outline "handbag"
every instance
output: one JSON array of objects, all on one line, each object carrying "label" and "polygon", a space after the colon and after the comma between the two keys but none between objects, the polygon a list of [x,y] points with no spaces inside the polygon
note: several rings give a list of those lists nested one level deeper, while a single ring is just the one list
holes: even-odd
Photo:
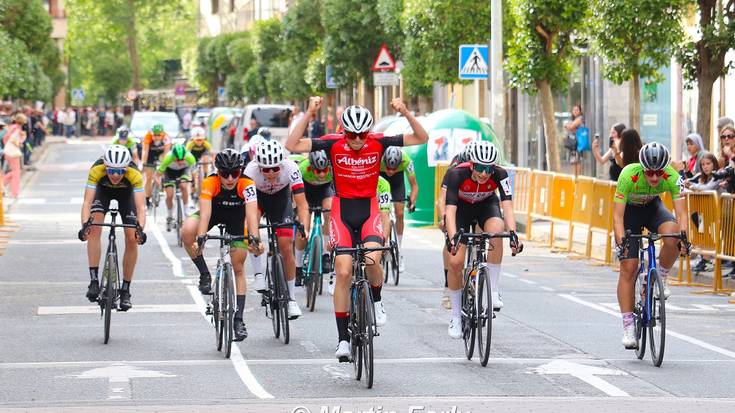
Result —
[{"label": "handbag", "polygon": [[582,126],[577,129],[576,134],[576,139],[577,143],[576,150],[578,152],[582,152],[591,150],[590,144],[589,133],[589,128]]},{"label": "handbag", "polygon": [[15,142],[16,137],[18,134],[18,129],[14,129],[7,132],[11,136],[6,136],[6,140],[4,148],[4,155],[10,158],[14,158],[21,157],[22,153],[20,149]]},{"label": "handbag", "polygon": [[571,135],[567,135],[567,136],[564,140],[563,144],[566,149],[570,151],[577,151],[577,139],[575,136]]}]

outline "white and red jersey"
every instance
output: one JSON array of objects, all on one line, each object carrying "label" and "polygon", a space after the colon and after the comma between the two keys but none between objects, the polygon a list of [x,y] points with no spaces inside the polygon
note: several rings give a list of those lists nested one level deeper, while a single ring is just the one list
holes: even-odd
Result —
[{"label": "white and red jersey", "polygon": [[312,152],[323,150],[329,155],[333,169],[334,182],[337,196],[341,198],[361,199],[374,198],[376,194],[382,156],[385,149],[390,146],[403,146],[403,135],[386,137],[381,133],[369,133],[362,148],[358,150],[354,150],[349,146],[344,134],[336,134],[326,135],[318,139],[312,139]]},{"label": "white and red jersey", "polygon": [[499,166],[494,166],[493,171],[487,181],[483,184],[477,182],[472,179],[472,165],[469,161],[458,165],[454,168],[447,171],[445,178],[446,190],[446,205],[457,205],[461,203],[472,204],[477,204],[489,199],[495,194],[496,190],[500,192],[500,201],[512,200],[512,185],[506,170]]},{"label": "white and red jersey", "polygon": [[303,179],[298,166],[294,161],[287,159],[280,164],[280,170],[277,176],[272,180],[267,178],[260,170],[258,163],[254,160],[248,163],[244,171],[245,176],[253,180],[258,191],[268,194],[274,194],[286,188],[290,187],[291,193],[299,193],[304,191]]}]

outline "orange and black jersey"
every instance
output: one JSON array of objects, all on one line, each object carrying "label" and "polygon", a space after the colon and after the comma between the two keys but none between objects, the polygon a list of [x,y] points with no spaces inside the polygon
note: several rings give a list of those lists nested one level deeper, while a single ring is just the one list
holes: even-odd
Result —
[{"label": "orange and black jersey", "polygon": [[240,208],[244,209],[244,204],[252,202],[257,202],[257,193],[255,184],[251,179],[244,177],[239,178],[235,187],[229,190],[224,188],[218,175],[210,175],[202,181],[200,199],[212,200],[212,209],[219,208]]}]

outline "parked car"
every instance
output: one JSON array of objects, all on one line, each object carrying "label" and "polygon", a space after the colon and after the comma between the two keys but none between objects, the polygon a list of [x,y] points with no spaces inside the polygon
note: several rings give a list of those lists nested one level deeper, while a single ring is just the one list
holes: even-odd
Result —
[{"label": "parked car", "polygon": [[257,122],[259,127],[269,127],[273,138],[283,142],[288,136],[288,126],[292,107],[289,105],[267,104],[255,104],[245,106],[242,116],[238,120],[235,132],[234,144],[236,148],[240,148],[247,137],[250,125],[250,121],[253,117]]},{"label": "parked car", "polygon": [[173,140],[181,137],[181,123],[177,115],[173,112],[151,112],[137,111],[133,114],[130,126],[130,130],[135,137],[142,140],[153,125],[159,123],[163,124],[164,130]]}]

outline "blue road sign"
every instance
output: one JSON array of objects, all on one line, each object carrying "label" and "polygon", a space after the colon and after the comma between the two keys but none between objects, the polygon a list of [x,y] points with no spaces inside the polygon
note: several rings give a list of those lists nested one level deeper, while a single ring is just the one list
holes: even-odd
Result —
[{"label": "blue road sign", "polygon": [[326,78],[326,88],[332,89],[336,89],[337,85],[334,79],[333,72],[333,68],[331,65],[327,65],[326,68],[325,72]]},{"label": "blue road sign", "polygon": [[459,49],[459,78],[467,80],[474,79],[488,79],[489,55],[489,50],[488,45],[461,45]]},{"label": "blue road sign", "polygon": [[77,89],[73,89],[72,92],[72,100],[79,101],[84,101],[85,97],[85,95],[83,89],[79,88]]}]

